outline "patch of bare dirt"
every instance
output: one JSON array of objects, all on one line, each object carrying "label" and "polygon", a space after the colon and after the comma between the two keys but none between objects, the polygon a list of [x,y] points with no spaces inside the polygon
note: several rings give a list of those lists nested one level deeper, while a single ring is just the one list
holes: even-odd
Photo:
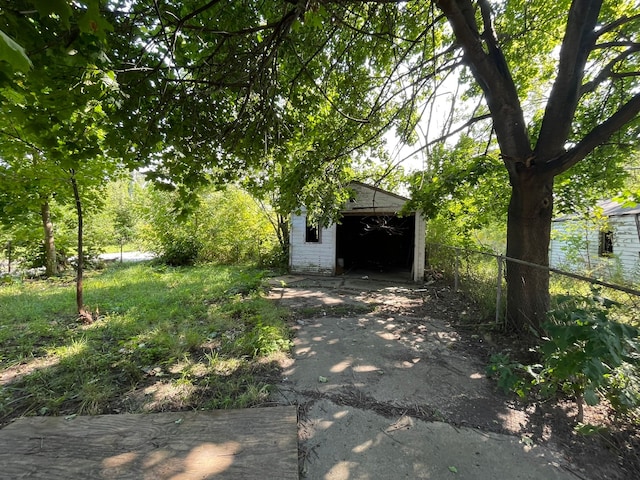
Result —
[{"label": "patch of bare dirt", "polygon": [[[632,478],[640,478],[640,430],[629,420],[615,418],[610,408],[605,403],[592,407],[585,406],[583,425],[593,425],[589,433],[578,433],[576,420],[577,406],[570,398],[536,399],[522,400],[513,395],[506,395],[496,391],[510,407],[524,413],[525,419],[505,429],[537,443],[554,444],[561,448],[567,460],[582,467],[585,473],[585,478],[625,480]],[[472,302],[459,293],[454,293],[448,286],[436,287],[437,294],[425,299],[421,312],[426,315],[434,311],[456,332],[459,340],[455,347],[461,354],[476,357],[485,364],[489,364],[490,356],[501,351],[520,352],[523,363],[531,355],[524,350],[517,339],[501,333],[500,329],[486,322],[479,321]],[[477,402],[458,411],[458,422],[465,418],[476,418],[488,430],[505,431],[504,427],[491,422],[491,415],[485,415],[493,410],[484,402]],[[496,398],[487,398],[486,402],[493,403]]]},{"label": "patch of bare dirt", "polygon": [[33,357],[22,362],[7,368],[0,372],[0,386],[8,385],[9,384],[24,376],[28,375],[38,370],[49,368],[59,363],[59,359],[51,356],[46,356],[44,357]]}]

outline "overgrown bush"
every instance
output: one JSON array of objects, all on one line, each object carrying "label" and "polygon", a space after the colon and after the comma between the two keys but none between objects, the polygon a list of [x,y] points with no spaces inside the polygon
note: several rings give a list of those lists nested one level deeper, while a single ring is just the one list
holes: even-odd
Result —
[{"label": "overgrown bush", "polygon": [[229,187],[223,191],[206,190],[200,193],[198,205],[190,205],[186,211],[177,207],[178,196],[173,192],[153,191],[148,192],[148,203],[142,210],[144,224],[140,229],[140,235],[147,249],[157,254],[160,259],[172,265],[187,265],[199,262],[210,262],[220,264],[262,264],[261,259],[270,253],[277,242],[273,228],[264,214],[249,194],[237,188]]},{"label": "overgrown bush", "polygon": [[198,239],[188,235],[186,232],[178,232],[165,235],[162,239],[163,248],[160,258],[162,262],[172,266],[187,266],[194,265],[197,261],[202,247]]},{"label": "overgrown bush", "polygon": [[564,296],[558,299],[557,307],[550,312],[549,320],[544,326],[547,335],[539,346],[540,364],[524,365],[511,360],[507,355],[494,355],[487,370],[489,375],[497,379],[499,386],[525,398],[534,386],[545,397],[561,392],[572,395],[575,399],[578,409],[577,422],[583,421],[583,404],[596,405],[604,396],[617,413],[627,413],[640,407],[640,341],[638,328],[615,320],[614,315],[619,305],[599,295],[595,289],[590,296]]},{"label": "overgrown bush", "polygon": [[284,250],[282,246],[277,242],[270,242],[269,244],[264,246],[259,255],[258,266],[284,272],[287,271],[289,263],[289,254],[288,250]]},{"label": "overgrown bush", "polygon": [[526,398],[529,394],[533,385],[530,373],[530,368],[517,361],[511,359],[509,355],[504,353],[499,353],[491,356],[490,362],[486,369],[487,376],[496,380],[498,387],[506,392],[514,392],[521,398]]},{"label": "overgrown bush", "polygon": [[558,390],[573,393],[579,410],[578,420],[581,421],[583,401],[590,405],[596,405],[602,396],[606,397],[618,411],[625,411],[640,406],[640,391],[637,387],[638,383],[640,352],[639,332],[637,328],[614,320],[613,313],[618,304],[600,296],[598,291],[594,290],[592,295],[583,297],[569,296],[559,297],[557,307],[550,312],[550,320],[545,326],[549,338],[540,346],[543,357],[543,364],[534,381],[550,392]]}]

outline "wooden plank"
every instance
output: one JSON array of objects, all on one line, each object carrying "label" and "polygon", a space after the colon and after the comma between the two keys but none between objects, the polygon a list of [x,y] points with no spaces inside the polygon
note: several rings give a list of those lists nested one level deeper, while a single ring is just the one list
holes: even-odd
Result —
[{"label": "wooden plank", "polygon": [[298,479],[297,448],[297,413],[295,407],[272,407],[254,409],[89,416],[65,417],[24,417],[0,430],[0,479],[6,479],[143,479],[158,480],[223,479]]}]

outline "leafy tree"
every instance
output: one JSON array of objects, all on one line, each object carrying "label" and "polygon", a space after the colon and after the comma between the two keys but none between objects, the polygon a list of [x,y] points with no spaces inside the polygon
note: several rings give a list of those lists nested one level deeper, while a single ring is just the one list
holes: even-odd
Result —
[{"label": "leafy tree", "polygon": [[[633,145],[640,108],[640,98],[634,86],[637,81],[637,37],[639,13],[632,2],[604,2],[596,0],[575,0],[571,2],[537,2],[533,7],[527,2],[509,2],[493,6],[488,1],[449,0],[435,2],[445,15],[464,54],[464,60],[483,93],[493,124],[502,159],[507,170],[512,191],[508,212],[507,256],[536,264],[547,265],[553,203],[553,179],[586,159],[597,148],[619,134]],[[510,262],[508,268],[508,318],[514,328],[539,330],[549,306],[548,284],[550,276],[546,270]],[[534,94],[546,104],[539,122],[526,122],[525,111],[538,114],[537,106],[526,97]],[[537,91],[533,81],[541,82],[549,92]]]},{"label": "leafy tree", "polygon": [[[236,2],[232,4],[164,1],[151,11],[145,2],[126,2],[115,8],[118,49],[121,65],[118,78],[129,94],[131,104],[123,116],[122,123],[136,138],[134,153],[151,167],[151,178],[166,185],[196,186],[210,178],[219,185],[250,176],[267,189],[272,183],[261,181],[264,173],[271,177],[277,170],[284,187],[279,196],[290,209],[304,204],[322,214],[331,203],[318,201],[320,196],[333,201],[348,181],[348,167],[358,148],[370,143],[391,124],[397,112],[396,103],[388,99],[368,100],[368,85],[374,82],[388,89],[384,79],[371,77],[366,63],[367,51],[352,48],[363,35],[324,23],[325,7],[307,10],[304,5],[288,2]],[[311,183],[323,187],[324,194],[315,195]],[[392,55],[388,48],[379,48],[387,56]],[[387,46],[388,40],[380,39],[380,47]],[[386,16],[372,22],[384,23]],[[350,97],[343,95],[345,89],[352,93]]]},{"label": "leafy tree", "polygon": [[37,211],[40,216],[40,224],[44,232],[45,262],[46,274],[50,276],[57,274],[57,262],[51,212],[51,201],[56,189],[51,185],[46,186],[41,184],[39,188],[34,185],[34,180],[38,183],[43,163],[39,154],[30,155],[21,148],[15,156],[8,152],[9,142],[4,141],[2,145],[5,158],[0,165],[0,205],[2,212],[1,220],[4,225],[10,227],[14,225],[24,223],[29,224],[33,217],[33,212]]},{"label": "leafy tree", "polygon": [[478,144],[470,137],[462,135],[455,147],[449,148],[443,145],[436,145],[430,153],[428,170],[416,172],[411,176],[410,183],[412,194],[409,205],[413,208],[420,208],[428,219],[439,219],[448,226],[449,233],[455,231],[463,240],[460,245],[470,246],[474,244],[470,239],[471,234],[492,223],[506,223],[505,214],[509,196],[507,175],[497,156],[478,151]]},{"label": "leafy tree", "polygon": [[145,187],[141,176],[137,174],[129,174],[113,181],[107,186],[105,193],[105,201],[102,209],[93,216],[94,223],[101,223],[105,227],[103,244],[117,245],[120,247],[121,259],[124,245],[137,239],[138,216],[143,202]]},{"label": "leafy tree", "polygon": [[339,211],[348,200],[350,193],[346,188],[351,180],[363,181],[391,191],[399,191],[405,179],[403,170],[393,165],[388,161],[385,165],[378,160],[387,154],[382,150],[377,151],[378,156],[375,160],[371,158],[372,152],[367,155],[353,156],[337,161],[326,163],[321,161],[314,164],[318,170],[311,169],[308,164],[296,162],[296,150],[291,144],[286,146],[292,153],[267,162],[255,173],[247,177],[243,183],[248,190],[257,200],[275,230],[279,242],[281,263],[285,264],[288,259],[289,247],[289,217],[292,212],[299,212],[303,206],[310,218],[325,225],[339,220]]},{"label": "leafy tree", "polygon": [[397,194],[405,194],[407,189],[409,176],[402,165],[393,161],[385,147],[381,147],[375,150],[371,151],[367,157],[362,158],[359,162],[352,165],[353,173],[353,179]]},{"label": "leafy tree", "polygon": [[[15,268],[33,268],[46,267],[46,263],[49,252],[46,251],[42,233],[43,229],[41,213],[37,203],[31,211],[23,211],[19,217],[13,217],[18,221],[5,223],[0,221],[4,243],[11,242],[12,248],[12,257]],[[48,205],[51,219],[55,229],[55,251],[57,260],[55,264],[55,270],[56,274],[68,267],[68,258],[75,254],[77,242],[77,218],[71,205],[59,204],[54,196]],[[93,235],[90,239],[93,248]]]},{"label": "leafy tree", "polygon": [[91,0],[83,3],[26,1],[2,2],[1,30],[24,48],[33,68],[8,76],[5,64],[1,70],[5,75],[0,83],[0,96],[3,108],[3,118],[0,124],[0,154],[2,158],[2,176],[13,181],[9,184],[3,182],[3,215],[4,221],[18,210],[31,210],[36,202],[40,206],[48,251],[48,272],[53,275],[55,268],[55,254],[53,250],[53,228],[48,214],[51,198],[55,195],[58,202],[74,205],[77,212],[78,229],[77,306],[79,315],[91,319],[83,306],[82,277],[84,256],[82,239],[83,209],[98,202],[97,190],[116,169],[119,164],[106,154],[107,122],[108,114],[119,94],[114,74],[108,68],[102,41],[109,26],[98,11],[99,1]]},{"label": "leafy tree", "polygon": [[[472,127],[490,124],[481,131],[492,158],[500,159],[508,175],[511,192],[508,210],[507,256],[547,266],[555,178],[575,167],[601,164],[605,152],[611,166],[619,163],[636,146],[640,97],[637,93],[638,9],[632,1],[573,0],[528,2],[524,1],[450,0],[395,2],[331,0],[323,2],[186,2],[164,1],[153,2],[132,1],[111,4],[117,32],[115,56],[121,60],[119,79],[130,93],[131,106],[120,122],[137,140],[133,152],[153,166],[155,178],[169,185],[197,185],[205,180],[204,171],[221,184],[261,169],[271,160],[285,167],[285,193],[301,200],[308,185],[319,188],[318,200],[307,206],[324,211],[328,201],[341,199],[333,192],[344,185],[345,165],[357,151],[393,127],[402,141],[413,142],[421,120],[454,71],[458,71],[459,96],[437,140]],[[539,330],[549,305],[547,271],[511,261],[508,270],[509,323],[518,331]],[[464,99],[475,99],[475,108],[468,108]],[[612,142],[619,148],[603,149]]]},{"label": "leafy tree", "polygon": [[226,264],[245,263],[253,262],[260,263],[263,257],[270,256],[275,247],[274,229],[266,217],[264,212],[250,195],[245,191],[232,185],[221,191],[205,191],[201,198],[201,207],[198,212],[198,219],[200,226],[199,232],[202,238],[203,247],[200,256],[203,260]]},{"label": "leafy tree", "polygon": [[313,220],[327,225],[337,219],[339,209],[348,199],[349,192],[345,188],[353,177],[353,173],[348,161],[343,160],[329,163],[317,162],[309,168],[303,163],[296,163],[293,157],[285,156],[268,164],[244,180],[244,185],[258,201],[271,223],[276,233],[280,249],[280,256],[283,261],[288,259],[289,245],[289,217],[292,212],[300,212],[303,207]]}]

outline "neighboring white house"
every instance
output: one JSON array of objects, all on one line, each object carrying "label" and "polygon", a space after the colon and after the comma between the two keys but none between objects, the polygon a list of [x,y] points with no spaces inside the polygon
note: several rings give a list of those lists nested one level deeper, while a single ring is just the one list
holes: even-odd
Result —
[{"label": "neighboring white house", "polygon": [[630,208],[624,208],[614,201],[603,201],[598,203],[598,208],[587,218],[580,218],[576,216],[565,216],[553,220],[550,249],[550,263],[552,267],[574,271],[583,271],[610,279],[620,278],[635,283],[640,282],[640,204]]},{"label": "neighboring white house", "polygon": [[413,213],[402,216],[397,215],[409,199],[359,182],[352,182],[349,186],[355,194],[342,210],[340,223],[324,228],[310,224],[304,211],[299,215],[292,215],[291,221],[289,266],[292,273],[309,273],[327,275],[334,275],[350,272],[366,273],[371,272],[406,272],[406,278],[418,282],[424,278],[425,246],[425,221],[419,213]]}]

